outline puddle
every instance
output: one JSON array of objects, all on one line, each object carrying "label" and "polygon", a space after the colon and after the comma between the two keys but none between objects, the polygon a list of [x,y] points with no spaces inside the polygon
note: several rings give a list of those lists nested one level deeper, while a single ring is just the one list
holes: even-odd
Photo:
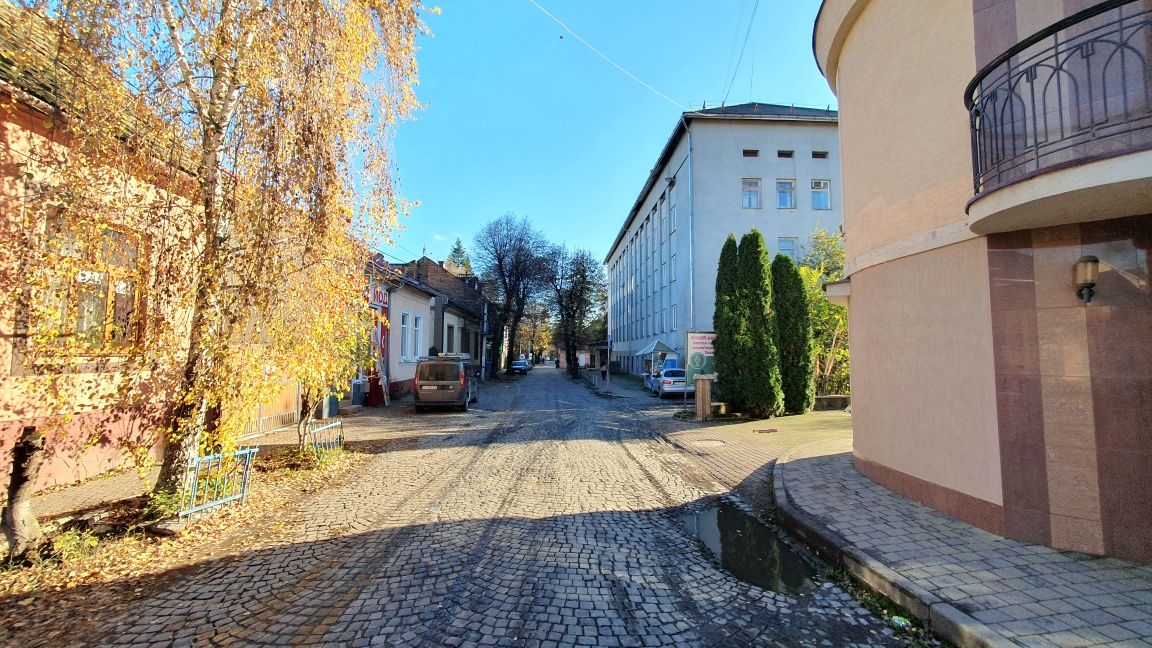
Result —
[{"label": "puddle", "polygon": [[778,538],[775,532],[729,502],[721,500],[703,509],[683,514],[680,519],[685,528],[705,545],[721,563],[724,569],[739,579],[769,590],[791,594],[796,594],[815,589],[815,570],[789,546]]}]

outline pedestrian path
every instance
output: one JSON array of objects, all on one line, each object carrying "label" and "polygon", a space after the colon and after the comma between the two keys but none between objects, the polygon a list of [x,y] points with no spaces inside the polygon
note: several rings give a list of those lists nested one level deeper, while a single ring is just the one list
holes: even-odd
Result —
[{"label": "pedestrian path", "polygon": [[968,624],[967,633],[976,643],[1038,647],[1103,646],[1152,647],[1152,567],[1039,546],[999,537],[941,514],[879,486],[853,469],[850,438],[812,442],[796,447],[780,458],[776,468],[777,497],[800,511],[801,517],[835,535],[829,538],[848,552],[848,558],[866,569],[878,565],[895,587],[920,600],[932,620],[953,608],[961,613],[950,620]]},{"label": "pedestrian path", "polygon": [[[152,466],[143,470],[127,469],[95,477],[76,484],[58,487],[32,495],[32,509],[39,519],[53,518],[73,512],[82,511],[105,504],[143,495],[151,491],[159,475],[159,466]],[[261,435],[246,438],[241,445],[288,445],[297,443],[295,423],[266,432]],[[344,401],[341,405],[341,413],[346,416],[358,414],[365,410],[360,406],[351,406]],[[377,408],[371,411],[383,412],[388,408]],[[6,498],[0,492],[0,506]],[[403,408],[402,403],[394,409]]]},{"label": "pedestrian path", "polygon": [[1152,648],[1152,568],[1114,559],[1100,558],[1002,538],[939,513],[875,484],[853,468],[851,416],[840,412],[821,412],[758,421],[697,423],[672,420],[669,411],[650,406],[649,429],[691,455],[710,478],[746,497],[769,492],[776,499],[779,522],[834,563],[840,563],[858,578],[904,606],[938,632],[959,646],[1019,646],[1040,648],[1092,646]]}]

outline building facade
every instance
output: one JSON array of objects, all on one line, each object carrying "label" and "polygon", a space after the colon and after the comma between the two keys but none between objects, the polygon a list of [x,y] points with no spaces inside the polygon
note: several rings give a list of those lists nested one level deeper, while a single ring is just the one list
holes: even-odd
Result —
[{"label": "building facade", "polygon": [[847,287],[840,287],[850,311],[855,466],[876,482],[996,534],[1056,547],[1152,563],[1152,344],[1152,289],[1149,282],[1152,241],[1152,3],[1147,0],[944,0],[928,3],[905,0],[825,0],[815,26],[814,54],[841,104]]},{"label": "building facade", "polygon": [[739,238],[755,227],[764,235],[770,252],[800,256],[811,233],[819,226],[836,232],[841,223],[839,142],[836,111],[753,103],[683,113],[605,259],[609,288],[609,331],[613,341],[613,357],[625,372],[642,373],[664,357],[683,356],[688,331],[711,331],[715,297],[715,278],[720,251],[729,233]]}]

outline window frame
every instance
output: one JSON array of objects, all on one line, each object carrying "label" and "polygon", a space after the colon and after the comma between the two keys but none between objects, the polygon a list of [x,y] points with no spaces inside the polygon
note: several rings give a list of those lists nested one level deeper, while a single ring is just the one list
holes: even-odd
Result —
[{"label": "window frame", "polygon": [[[74,224],[64,209],[58,209],[43,220],[42,243],[45,262],[39,273],[40,285],[32,288],[33,301],[37,306],[27,330],[42,348],[63,349],[71,355],[86,357],[114,357],[130,355],[143,344],[146,324],[147,265],[150,251],[146,236],[125,226],[106,224],[98,225],[92,237],[75,237]],[[90,334],[79,332],[84,284],[101,285],[102,300],[101,323],[99,327],[98,346],[79,341]],[[130,265],[111,260],[106,245],[109,233],[119,236],[125,245],[120,251],[131,250]],[[120,328],[117,322],[119,287],[124,282],[132,286],[127,325]],[[54,335],[45,335],[49,341],[43,342],[44,326],[52,326],[56,331]],[[102,277],[101,283],[83,281],[82,276]],[[46,305],[49,300],[57,303],[54,317]],[[130,335],[123,336],[117,339],[118,330],[129,331]],[[72,254],[63,248],[73,248]]]},{"label": "window frame", "polygon": [[[762,209],[762,193],[762,178],[741,178],[741,209]],[[749,183],[754,183],[755,187],[754,189],[755,205],[749,206],[746,199],[749,197]]]},{"label": "window frame", "polygon": [[[792,210],[796,209],[796,202],[795,198],[796,188],[796,180],[793,178],[776,178],[776,194],[777,198],[776,205],[777,209],[786,210]],[[781,206],[781,197],[785,195],[788,197],[788,206]],[[781,185],[787,183],[788,187],[786,191],[781,191]]]},{"label": "window frame", "polygon": [[[830,192],[831,182],[829,179],[813,179],[810,183],[811,194],[810,197],[812,208],[814,210],[832,210],[831,199],[831,190]],[[825,201],[824,206],[817,206],[816,195],[823,195]],[[818,183],[824,183],[823,187],[818,189],[817,186]]]}]

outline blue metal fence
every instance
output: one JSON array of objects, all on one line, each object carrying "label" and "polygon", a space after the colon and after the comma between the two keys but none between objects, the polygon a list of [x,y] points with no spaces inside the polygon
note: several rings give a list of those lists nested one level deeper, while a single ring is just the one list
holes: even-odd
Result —
[{"label": "blue metal fence", "polygon": [[328,453],[343,448],[344,438],[341,420],[333,422],[309,429],[310,442],[318,460],[323,461]]},{"label": "blue metal fence", "polygon": [[186,480],[181,495],[180,517],[186,517],[236,501],[243,502],[248,490],[251,467],[259,447],[249,447],[232,452],[198,457],[189,466]]}]

